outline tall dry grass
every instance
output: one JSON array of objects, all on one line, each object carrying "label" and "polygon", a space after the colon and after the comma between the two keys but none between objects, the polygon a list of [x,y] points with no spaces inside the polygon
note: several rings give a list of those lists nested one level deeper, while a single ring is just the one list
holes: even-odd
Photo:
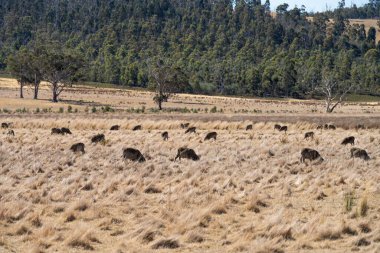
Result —
[{"label": "tall dry grass", "polygon": [[[64,118],[51,119],[5,118],[13,123],[16,137],[0,134],[0,252],[252,252],[345,252],[349,251],[378,252],[380,245],[379,231],[380,175],[379,145],[380,137],[378,129],[356,130],[316,131],[314,141],[304,141],[304,133],[315,128],[315,124],[301,122],[290,125],[287,135],[274,131],[272,123],[256,123],[251,131],[244,131],[249,122],[201,121],[189,121],[198,128],[196,134],[185,134],[178,120],[122,119],[104,120],[78,116],[75,120]],[[358,139],[357,146],[367,150],[372,159],[365,161],[350,159],[349,148],[339,143],[350,134]],[[322,164],[302,164],[298,161],[303,147],[317,148],[325,160]],[[128,147],[138,148],[148,160],[144,163],[135,163],[122,160],[122,149]],[[200,161],[174,160],[178,148],[183,146],[194,149],[201,157]],[[72,135],[62,136],[50,135],[50,128],[59,126],[70,127]],[[87,146],[85,155],[74,154],[68,148],[75,142],[83,142]],[[105,133],[105,144],[92,145],[89,138],[96,133]],[[219,132],[216,141],[203,141],[205,134],[212,130]],[[169,141],[163,142],[160,132],[169,130]],[[352,209],[346,209],[348,192],[352,198]],[[121,125],[121,131],[108,131],[113,124]],[[142,131],[130,130],[137,124],[144,126]]]}]

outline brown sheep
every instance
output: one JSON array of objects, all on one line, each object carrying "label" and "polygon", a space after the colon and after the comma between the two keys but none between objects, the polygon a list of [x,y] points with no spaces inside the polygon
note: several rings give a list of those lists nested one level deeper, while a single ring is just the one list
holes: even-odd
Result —
[{"label": "brown sheep", "polygon": [[52,136],[54,134],[59,134],[63,135],[65,133],[62,133],[62,130],[58,128],[52,128],[51,131]]},{"label": "brown sheep", "polygon": [[67,134],[72,134],[69,128],[61,128],[61,133],[62,135]]},{"label": "brown sheep", "polygon": [[322,125],[318,125],[317,128],[317,130],[321,130],[325,127]]},{"label": "brown sheep", "polygon": [[126,160],[130,160],[136,162],[145,162],[146,160],[139,150],[132,148],[125,148],[127,149],[123,149],[123,158]]},{"label": "brown sheep", "polygon": [[185,129],[189,127],[190,123],[181,123],[181,125],[180,125],[182,129]]},{"label": "brown sheep", "polygon": [[279,129],[280,132],[284,131],[286,133],[288,129],[288,127],[286,126],[281,126],[280,131]]},{"label": "brown sheep", "polygon": [[329,126],[328,124],[328,129],[332,130],[336,130],[336,126],[331,124]]},{"label": "brown sheep", "polygon": [[75,153],[82,152],[84,155],[85,151],[85,144],[83,143],[77,143],[73,145],[72,145],[70,149],[72,151]]},{"label": "brown sheep", "polygon": [[305,134],[304,139],[307,139],[307,141],[310,137],[313,141],[314,137],[314,132],[308,132],[306,133]]},{"label": "brown sheep", "polygon": [[167,131],[166,131],[161,134],[161,135],[164,141],[167,141],[169,139],[169,135]]},{"label": "brown sheep", "polygon": [[118,131],[120,128],[120,126],[118,125],[114,125],[109,129],[112,131]]},{"label": "brown sheep", "polygon": [[142,126],[140,125],[135,126],[132,130],[135,131],[142,130]]},{"label": "brown sheep", "polygon": [[94,143],[104,142],[105,140],[105,135],[103,134],[98,134],[96,135],[91,138],[91,142]]},{"label": "brown sheep", "polygon": [[251,124],[247,126],[246,127],[246,131],[251,130],[253,129],[253,125]]},{"label": "brown sheep", "polygon": [[355,126],[356,131],[357,130],[361,129],[365,129],[365,126],[363,124],[359,124]]},{"label": "brown sheep", "polygon": [[341,145],[346,145],[348,144],[355,145],[355,138],[354,136],[350,136],[348,137],[347,137],[342,141]]},{"label": "brown sheep", "polygon": [[276,130],[280,131],[281,127],[281,125],[277,124],[274,125],[274,130]]},{"label": "brown sheep", "polygon": [[9,130],[7,134],[8,135],[15,136],[15,134],[14,130]]},{"label": "brown sheep", "polygon": [[217,134],[216,132],[211,132],[206,135],[204,140],[206,141],[207,140],[211,140],[212,139],[216,140]]},{"label": "brown sheep", "polygon": [[0,127],[5,129],[10,127],[10,123],[6,123],[4,122],[0,125],[2,126]]},{"label": "brown sheep", "polygon": [[321,156],[318,151],[308,148],[303,148],[301,152],[301,160],[300,158],[301,163],[304,163],[306,159],[313,161],[319,159],[320,161],[324,161],[324,160]]},{"label": "brown sheep", "polygon": [[197,155],[193,149],[188,149],[190,148],[181,147],[183,148],[179,148],[178,151],[177,156],[175,158],[176,161],[178,157],[180,161],[182,159],[180,158],[188,159],[192,159],[190,160],[196,161],[200,159],[198,155]]},{"label": "brown sheep", "polygon": [[367,161],[368,160],[370,160],[370,158],[366,150],[358,148],[353,148],[350,150],[351,156],[351,158],[356,158],[354,157],[360,158]]},{"label": "brown sheep", "polygon": [[196,127],[192,127],[188,128],[185,132],[185,134],[188,133],[196,133]]}]

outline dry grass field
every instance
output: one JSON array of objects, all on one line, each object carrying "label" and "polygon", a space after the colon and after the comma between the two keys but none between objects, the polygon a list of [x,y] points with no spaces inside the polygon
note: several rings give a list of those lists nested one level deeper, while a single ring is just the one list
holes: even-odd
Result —
[{"label": "dry grass field", "polygon": [[[61,94],[64,102],[54,105],[48,101],[50,91],[45,87],[41,93],[42,100],[18,99],[16,87],[11,79],[0,79],[0,109],[8,108],[12,113],[0,112],[0,122],[11,122],[16,136],[7,135],[8,129],[0,129],[0,252],[179,252],[380,252],[380,124],[378,103],[350,103],[338,108],[337,113],[325,117],[322,103],[317,101],[282,101],[179,95],[163,106],[171,108],[200,108],[198,113],[129,113],[129,108],[153,107],[150,92],[76,87]],[[367,161],[350,158],[351,145],[344,146],[340,144],[344,138],[353,135],[356,139],[356,146],[367,150],[371,159]],[[324,159],[322,163],[300,162],[300,151],[307,147],[318,150]],[[122,156],[122,150],[129,147],[139,149],[147,160],[143,163],[125,161]],[[174,160],[178,147],[191,147],[200,157],[200,161]],[[85,112],[85,107],[110,105],[117,110],[113,113]],[[51,135],[52,127],[69,127],[73,135]],[[71,145],[78,142],[85,143],[85,154],[76,154],[70,151]],[[316,130],[317,124],[331,122],[339,127],[335,130]],[[185,121],[198,128],[196,133],[188,134],[179,125]],[[105,142],[92,145],[90,137],[100,133],[105,134]],[[288,133],[274,131],[274,123],[287,124]],[[205,134],[212,131],[219,133],[216,140],[204,141]],[[309,131],[315,131],[315,140],[304,140],[304,134]],[[36,108],[51,108],[53,112],[35,113]],[[68,104],[78,109],[78,113],[66,113]],[[163,141],[160,134],[164,131],[169,131],[169,141]],[[355,130],[353,126],[362,122],[368,129]],[[121,126],[119,131],[109,131],[110,127],[117,124]],[[131,131],[135,125],[142,125],[142,131]],[[27,107],[27,112],[19,113],[14,110]],[[218,109],[218,113],[208,113],[215,105]],[[56,113],[59,107],[65,107],[65,113]],[[253,124],[253,130],[245,131],[248,124]],[[31,90],[24,95],[31,97]]]},{"label": "dry grass field", "polygon": [[[132,112],[144,110],[148,112],[153,109],[157,108],[152,99],[154,95],[152,92],[109,88],[98,88],[89,86],[77,85],[72,88],[68,88],[62,93],[60,97],[62,101],[54,104],[50,102],[51,96],[51,92],[47,84],[43,84],[40,90],[39,100],[33,100],[33,91],[31,87],[24,88],[24,99],[19,99],[19,94],[17,82],[13,79],[4,78],[0,78],[0,109],[5,109],[13,111],[25,109],[31,112],[35,112],[37,108],[41,111],[46,108],[56,113],[61,108],[66,111],[67,107],[71,106],[81,112],[90,111],[95,106],[99,111],[101,107],[109,106],[116,110],[120,113],[125,112]],[[163,108],[170,112],[190,112],[197,115],[204,114],[210,115],[213,109],[219,114],[228,115],[284,115],[288,116],[295,115],[307,115],[313,117],[325,116],[325,106],[323,101],[286,99],[282,100],[242,98],[215,96],[198,95],[176,94],[170,99],[168,103],[164,103]],[[336,109],[335,113],[329,116],[333,117],[337,115],[364,116],[371,117],[380,115],[380,100],[371,101],[358,103],[348,102]]]}]

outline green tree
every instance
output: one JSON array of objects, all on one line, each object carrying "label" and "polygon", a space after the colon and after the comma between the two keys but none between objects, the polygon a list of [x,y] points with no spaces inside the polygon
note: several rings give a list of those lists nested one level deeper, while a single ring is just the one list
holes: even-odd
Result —
[{"label": "green tree", "polygon": [[166,61],[160,59],[156,61],[152,61],[148,62],[149,73],[150,77],[154,83],[155,89],[155,95],[153,99],[158,105],[159,110],[162,110],[162,103],[167,102],[171,95],[175,93],[183,91],[188,85],[189,87],[188,78],[180,68],[172,66],[171,64]]},{"label": "green tree", "polygon": [[13,76],[16,77],[18,83],[20,88],[20,98],[24,98],[23,91],[24,86],[28,84],[31,84],[33,79],[33,66],[31,65],[32,61],[32,56],[30,52],[26,48],[22,48],[14,55],[10,55],[7,60],[7,63],[8,69]]},{"label": "green tree", "polygon": [[52,100],[54,103],[58,102],[59,95],[64,91],[65,87],[69,86],[78,81],[81,75],[81,70],[83,70],[84,64],[82,58],[79,54],[74,51],[65,49],[61,47],[54,45],[56,46],[48,46],[45,51],[41,58],[44,62],[41,62],[43,71],[42,70],[42,75],[44,79],[51,84],[52,96]]}]

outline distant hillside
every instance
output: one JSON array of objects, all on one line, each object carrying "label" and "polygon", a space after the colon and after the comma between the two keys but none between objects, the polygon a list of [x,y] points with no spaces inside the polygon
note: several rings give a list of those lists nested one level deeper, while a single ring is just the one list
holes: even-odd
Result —
[{"label": "distant hillside", "polygon": [[[376,42],[379,43],[380,39],[380,30],[378,25],[378,21],[380,20],[374,19],[348,19],[350,25],[355,25],[353,24],[360,25],[364,25],[366,33],[368,33],[369,29],[372,27],[376,29]],[[309,21],[313,21],[313,17],[307,17],[307,18]],[[329,19],[329,22],[332,23],[335,21],[333,19]],[[272,16],[275,16],[273,13]]]},{"label": "distant hillside", "polygon": [[367,94],[380,92],[380,48],[377,42],[380,32],[365,33],[360,26],[345,27],[344,7],[333,13],[334,26],[326,26],[326,19],[331,13],[314,14],[314,22],[307,21],[308,14],[301,9],[289,9],[287,5],[278,6],[275,19],[271,16],[269,4],[256,0],[196,0],[192,1],[168,0],[123,0],[101,1],[85,0],[81,1],[69,0],[0,0],[0,69],[5,71],[7,57],[14,54],[24,47],[39,52],[36,48],[44,44],[56,44],[78,52],[86,62],[85,80],[135,87],[149,87],[153,85],[148,74],[147,61],[159,58],[169,59],[173,66],[180,68],[186,73],[195,93],[307,98],[315,96],[315,87],[321,84],[323,78],[327,77],[341,85],[355,84],[355,91]]},{"label": "distant hillside", "polygon": [[372,27],[376,28],[377,31],[376,36],[376,41],[379,42],[380,40],[380,30],[378,24],[377,25],[378,21],[377,19],[349,19],[350,23],[353,24],[364,25],[367,33],[371,26]]}]

